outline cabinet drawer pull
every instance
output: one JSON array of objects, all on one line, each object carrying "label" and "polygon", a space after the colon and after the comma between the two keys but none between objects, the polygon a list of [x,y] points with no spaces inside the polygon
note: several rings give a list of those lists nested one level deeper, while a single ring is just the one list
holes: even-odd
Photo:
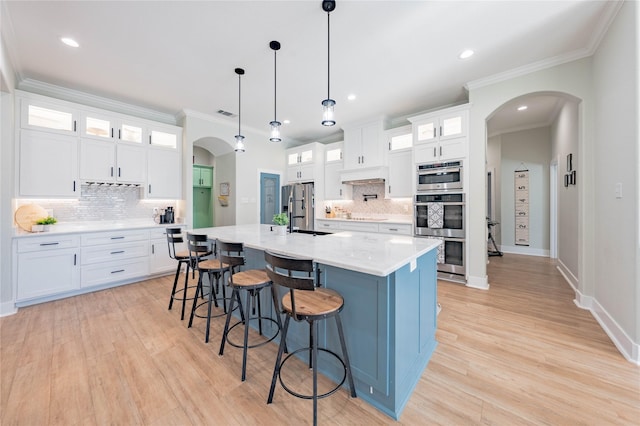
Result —
[{"label": "cabinet drawer pull", "polygon": [[110,176],[113,177],[113,174],[114,170],[113,169],[115,168],[111,167],[111,171]]},{"label": "cabinet drawer pull", "polygon": [[109,254],[120,254],[125,252],[124,250],[121,250],[117,251],[113,251]]},{"label": "cabinet drawer pull", "polygon": [[388,228],[390,232],[391,231],[396,231],[397,233],[398,229],[396,228]]},{"label": "cabinet drawer pull", "polygon": [[121,177],[121,169],[122,168],[118,167],[118,177]]},{"label": "cabinet drawer pull", "polygon": [[40,243],[40,246],[48,246],[57,245],[60,243],[58,242],[53,242],[51,243]]},{"label": "cabinet drawer pull", "polygon": [[74,254],[74,260],[73,265],[76,266],[77,262],[77,254]]},{"label": "cabinet drawer pull", "polygon": [[114,240],[119,239],[123,239],[126,237],[122,236],[117,236],[119,237],[112,237],[109,239]]},{"label": "cabinet drawer pull", "polygon": [[151,246],[152,250],[152,254],[155,254],[155,251],[154,246],[156,245],[152,244]]},{"label": "cabinet drawer pull", "polygon": [[120,270],[111,271],[111,275],[112,274],[123,272],[125,271],[124,269],[120,269]]}]

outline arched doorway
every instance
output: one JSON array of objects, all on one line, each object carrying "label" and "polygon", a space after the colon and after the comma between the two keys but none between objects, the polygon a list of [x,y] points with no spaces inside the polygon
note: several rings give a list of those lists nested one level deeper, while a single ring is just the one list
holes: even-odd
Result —
[{"label": "arched doorway", "polygon": [[[579,99],[561,92],[536,92],[519,96],[505,102],[493,111],[486,120],[487,137],[486,150],[487,181],[487,211],[488,223],[499,224],[489,228],[501,252],[558,258],[558,265],[565,275],[574,276],[577,285],[578,266],[579,218],[578,180],[573,180],[579,152]],[[516,186],[518,171],[526,171],[527,182],[526,198],[519,198]],[[521,202],[526,199],[526,205]]]}]

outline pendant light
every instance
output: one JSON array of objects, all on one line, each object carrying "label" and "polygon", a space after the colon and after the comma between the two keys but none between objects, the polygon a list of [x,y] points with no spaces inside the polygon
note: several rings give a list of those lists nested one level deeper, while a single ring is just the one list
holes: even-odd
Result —
[{"label": "pendant light", "polygon": [[278,41],[271,41],[269,45],[274,52],[274,119],[270,123],[270,142],[281,142],[280,128],[281,124],[277,119],[276,109],[277,103],[276,101],[277,97],[277,65],[276,58],[277,52],[281,46]]},{"label": "pendant light", "polygon": [[236,141],[235,146],[235,152],[245,152],[244,137],[241,133],[241,76],[245,73],[244,69],[240,68],[236,68],[235,72],[238,76],[238,91],[239,95],[238,96],[239,99],[238,104],[238,133],[235,137]]},{"label": "pendant light", "polygon": [[330,12],[334,10],[336,5],[335,0],[322,0],[322,9],[327,13],[327,53],[328,51],[327,60],[327,99],[322,101],[323,109],[322,125],[327,126],[331,126],[335,125],[334,107],[336,103],[333,99],[330,98]]}]

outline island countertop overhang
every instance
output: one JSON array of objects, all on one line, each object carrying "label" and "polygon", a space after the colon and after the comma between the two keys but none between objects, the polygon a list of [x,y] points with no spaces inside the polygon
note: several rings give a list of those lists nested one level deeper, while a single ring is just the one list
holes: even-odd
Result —
[{"label": "island countertop overhang", "polygon": [[378,276],[386,276],[415,260],[429,251],[437,248],[441,240],[404,236],[345,231],[323,236],[293,233],[280,236],[273,232],[270,225],[250,224],[196,229],[186,231],[198,234],[205,234],[212,239],[241,242],[247,247],[260,250],[269,250],[286,255],[311,258],[318,263]]}]

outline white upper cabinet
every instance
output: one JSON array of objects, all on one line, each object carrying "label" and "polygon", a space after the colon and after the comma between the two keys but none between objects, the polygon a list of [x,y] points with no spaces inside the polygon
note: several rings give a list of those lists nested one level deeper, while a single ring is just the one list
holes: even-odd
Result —
[{"label": "white upper cabinet", "polygon": [[412,124],[414,140],[414,163],[423,163],[445,161],[465,158],[468,150],[468,114],[469,104],[453,107],[447,109],[408,118]]},{"label": "white upper cabinet", "polygon": [[31,129],[56,133],[71,135],[76,135],[79,113],[77,110],[64,104],[28,99],[22,99],[21,106],[21,127],[24,129]]},{"label": "white upper cabinet", "polygon": [[348,170],[360,168],[382,166],[384,162],[384,154],[383,145],[381,139],[383,132],[383,121],[374,121],[362,125],[348,126],[343,128],[344,132],[344,169]]},{"label": "white upper cabinet", "polygon": [[91,112],[87,112],[82,115],[82,123],[80,135],[85,138],[91,138],[106,141],[112,141],[132,143],[141,145],[144,139],[145,127],[143,123],[137,123],[133,120],[129,120],[120,116],[114,115],[113,116]]},{"label": "white upper cabinet", "polygon": [[147,174],[148,178],[146,190],[146,198],[167,199],[181,199],[181,172],[180,153],[175,150],[150,149],[148,152],[148,169]]},{"label": "white upper cabinet", "polygon": [[413,178],[415,174],[415,168],[412,162],[412,153],[410,149],[393,151],[389,153],[388,158],[389,178],[386,184],[385,193],[386,198],[400,198],[412,197],[414,193],[413,186]]},{"label": "white upper cabinet", "polygon": [[343,142],[337,142],[330,144],[326,145],[325,150],[325,164],[333,163],[336,162],[343,163]]},{"label": "white upper cabinet", "polygon": [[287,172],[287,182],[291,183],[300,182],[311,182],[318,178],[322,177],[324,161],[323,156],[324,150],[321,144],[315,142],[286,150]]},{"label": "white upper cabinet", "polygon": [[404,126],[391,129],[384,131],[388,151],[391,152],[401,150],[411,149],[413,146],[413,131],[411,125]]},{"label": "white upper cabinet", "polygon": [[76,137],[29,130],[20,130],[19,143],[18,192],[20,196],[35,197],[77,197],[81,191],[78,180],[78,149]]},{"label": "white upper cabinet", "polygon": [[352,199],[352,186],[343,184],[342,185],[340,173],[343,168],[342,149],[343,151],[343,142],[336,142],[325,146],[324,186],[324,200],[331,200]]},{"label": "white upper cabinet", "polygon": [[144,147],[124,144],[114,144],[110,142],[104,142],[83,138],[80,142],[80,178],[82,182],[104,182],[111,183],[116,182],[134,184],[144,184],[146,180],[146,151]]},{"label": "white upper cabinet", "polygon": [[181,130],[174,128],[157,127],[153,127],[149,129],[149,143],[152,147],[172,149],[179,149],[178,143],[181,135]]}]

